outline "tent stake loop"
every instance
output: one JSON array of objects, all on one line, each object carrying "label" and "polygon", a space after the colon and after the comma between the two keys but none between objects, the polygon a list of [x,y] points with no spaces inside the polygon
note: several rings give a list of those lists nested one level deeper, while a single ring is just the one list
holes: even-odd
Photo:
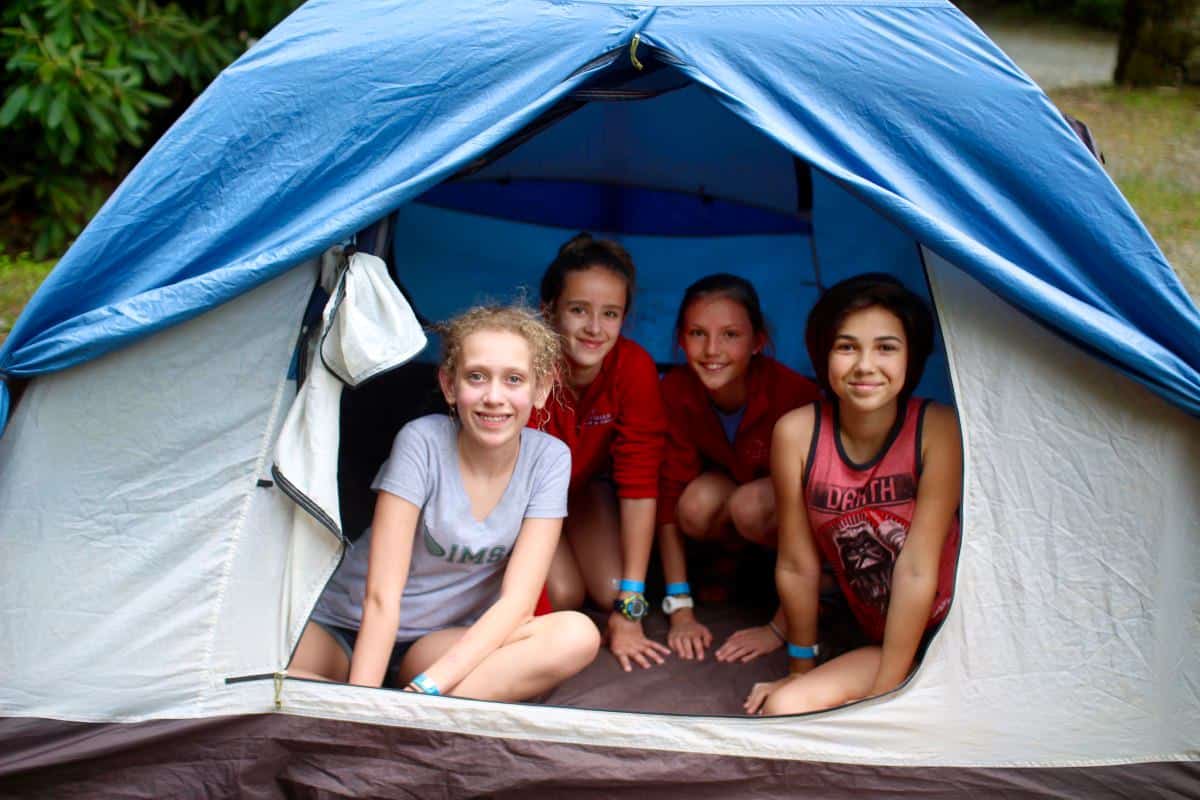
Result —
[{"label": "tent stake loop", "polygon": [[636,70],[641,71],[644,69],[644,65],[637,59],[636,53],[640,42],[640,35],[635,33],[631,40],[630,53],[630,59],[632,64]]}]

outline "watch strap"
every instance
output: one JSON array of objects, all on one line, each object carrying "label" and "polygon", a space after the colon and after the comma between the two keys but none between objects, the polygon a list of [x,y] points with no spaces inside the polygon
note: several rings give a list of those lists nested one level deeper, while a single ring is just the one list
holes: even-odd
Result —
[{"label": "watch strap", "polygon": [[667,595],[662,602],[662,609],[665,614],[670,615],[681,609],[695,607],[693,598],[689,595]]}]

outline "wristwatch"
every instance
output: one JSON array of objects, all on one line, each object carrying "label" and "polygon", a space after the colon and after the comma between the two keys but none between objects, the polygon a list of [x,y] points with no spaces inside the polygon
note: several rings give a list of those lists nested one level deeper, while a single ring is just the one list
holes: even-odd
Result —
[{"label": "wristwatch", "polygon": [[663,598],[662,605],[662,609],[665,614],[670,615],[681,609],[694,607],[694,603],[693,598],[689,595],[667,595]]},{"label": "wristwatch", "polygon": [[641,620],[648,614],[648,605],[646,599],[642,593],[632,593],[625,597],[614,600],[613,607],[614,611],[621,613],[625,618],[636,622]]}]

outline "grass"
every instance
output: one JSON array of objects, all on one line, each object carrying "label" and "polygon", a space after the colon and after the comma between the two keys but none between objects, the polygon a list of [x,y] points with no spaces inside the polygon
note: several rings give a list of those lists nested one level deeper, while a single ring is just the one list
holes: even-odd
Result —
[{"label": "grass", "polygon": [[1105,156],[1107,170],[1153,236],[1193,297],[1200,303],[1200,89],[1167,89],[1127,90],[1104,86],[1051,91],[1050,97],[1063,111],[1086,122]]},{"label": "grass", "polygon": [[55,263],[54,261],[36,261],[23,254],[12,256],[0,252],[0,343],[6,338],[22,308]]},{"label": "grass", "polygon": [[[1200,302],[1200,89],[1125,90],[1112,87],[1089,87],[1051,91],[1051,98],[1064,111],[1088,123],[1106,158],[1108,171],[1154,237],[1193,298]],[[21,308],[52,267],[53,261],[34,261],[26,255],[7,255],[0,251],[0,343],[7,336]]]}]

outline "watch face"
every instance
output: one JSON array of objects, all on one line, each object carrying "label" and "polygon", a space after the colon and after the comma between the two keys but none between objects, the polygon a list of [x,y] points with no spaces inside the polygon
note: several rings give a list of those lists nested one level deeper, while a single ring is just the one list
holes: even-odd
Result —
[{"label": "watch face", "polygon": [[614,609],[632,621],[638,621],[645,617],[648,611],[648,606],[644,597],[638,593],[622,599],[617,599],[614,603]]}]

